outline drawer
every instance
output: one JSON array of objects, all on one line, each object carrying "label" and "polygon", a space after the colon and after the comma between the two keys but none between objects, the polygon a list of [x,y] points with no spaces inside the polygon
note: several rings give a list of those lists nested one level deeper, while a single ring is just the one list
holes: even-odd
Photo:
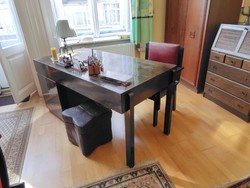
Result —
[{"label": "drawer", "polygon": [[220,62],[224,62],[225,55],[224,54],[213,51],[211,51],[210,55],[210,59],[212,59]]},{"label": "drawer", "polygon": [[235,97],[227,93],[226,93],[219,89],[208,84],[207,85],[206,83],[204,92],[209,95],[234,109],[243,114],[247,116],[249,115],[250,105],[250,104]]},{"label": "drawer", "polygon": [[243,59],[237,58],[232,56],[228,56],[228,54],[225,59],[225,63],[230,65],[233,66],[240,68],[242,67],[242,65]]},{"label": "drawer", "polygon": [[246,60],[243,61],[242,69],[249,71],[250,71],[250,61]]},{"label": "drawer", "polygon": [[206,82],[211,84],[212,85],[217,87],[235,96],[248,102],[250,102],[250,88],[237,83],[222,77],[212,73],[208,72],[207,73]]},{"label": "drawer", "polygon": [[39,74],[37,74],[41,88],[46,105],[50,111],[52,113],[56,116],[62,120],[63,120],[62,115],[62,110],[60,101],[57,89],[56,84],[55,82],[50,80]]},{"label": "drawer", "polygon": [[209,61],[208,69],[209,71],[221,76],[222,76],[234,81],[246,86],[250,87],[250,72],[249,72],[245,70],[233,67],[223,63],[216,62],[212,60]]}]

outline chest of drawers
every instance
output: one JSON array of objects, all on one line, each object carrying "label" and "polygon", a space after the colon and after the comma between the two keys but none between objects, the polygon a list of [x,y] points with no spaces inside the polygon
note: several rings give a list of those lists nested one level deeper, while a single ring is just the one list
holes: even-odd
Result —
[{"label": "chest of drawers", "polygon": [[250,26],[245,26],[231,25],[223,24],[220,28],[217,35],[211,50],[204,92],[204,96],[224,108],[241,118],[248,122],[249,122],[250,110]]}]

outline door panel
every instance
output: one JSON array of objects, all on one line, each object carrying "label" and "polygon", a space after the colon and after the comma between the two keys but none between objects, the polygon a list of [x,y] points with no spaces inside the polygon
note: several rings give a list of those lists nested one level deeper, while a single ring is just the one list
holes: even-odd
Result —
[{"label": "door panel", "polygon": [[31,72],[28,55],[24,47],[25,46],[20,44],[13,47],[2,49],[0,49],[0,55],[2,64],[13,96],[15,103],[19,103],[20,102],[27,97],[33,92],[36,90],[36,89]]},{"label": "door panel", "polygon": [[208,1],[206,0],[167,0],[166,25],[166,31],[165,42],[177,43],[184,47],[183,67],[184,67],[181,75],[181,79],[187,83],[192,86],[196,86],[197,80],[197,75],[199,71],[199,66],[201,51],[202,49],[204,28],[207,11]]},{"label": "door panel", "polygon": [[182,72],[181,79],[193,86],[196,86],[200,59],[202,47],[204,31],[204,28],[207,9],[207,0],[189,0],[188,3],[188,7],[186,25],[184,44],[184,48],[183,65],[184,69]]},{"label": "door panel", "polygon": [[[3,0],[0,4],[0,9],[4,11],[4,15],[1,19],[5,21],[1,23],[7,23],[2,25],[3,29],[5,29],[5,38],[0,38],[0,60],[11,90],[15,103],[19,103],[20,102],[27,97],[36,90],[35,84],[33,79],[30,65],[30,61],[25,45],[23,41],[22,34],[19,28],[18,20],[16,16],[15,10],[11,0]],[[14,36],[15,40],[5,40],[13,36]],[[8,29],[11,28],[11,30]]]},{"label": "door panel", "polygon": [[166,17],[166,24],[165,41],[171,43],[178,43],[182,46],[184,46],[184,39],[186,23],[187,14],[188,6],[188,1],[186,0],[167,0],[167,7],[166,12],[167,10]]}]

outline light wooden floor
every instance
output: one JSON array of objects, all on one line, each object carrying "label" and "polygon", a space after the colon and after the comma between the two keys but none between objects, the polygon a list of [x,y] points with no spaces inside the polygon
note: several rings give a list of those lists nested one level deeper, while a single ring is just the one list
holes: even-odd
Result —
[{"label": "light wooden floor", "polygon": [[[152,101],[147,100],[140,104],[136,107],[135,118],[136,123],[135,130],[135,156],[136,164],[150,160],[158,160],[177,188],[181,187],[188,188],[201,188],[212,187],[232,181],[250,174],[250,124],[247,123],[206,99],[201,94],[197,94],[179,83],[178,90],[177,111],[173,112],[171,133],[169,137],[162,133],[163,113],[165,98],[162,101],[162,107],[159,116],[159,125],[155,128],[151,126],[152,118]],[[34,105],[33,123],[22,174],[22,180],[26,182],[26,187],[43,188],[50,188],[73,187],[91,182],[104,177],[111,175],[120,170],[126,168],[125,163],[124,127],[121,121],[121,115],[114,113],[112,121],[113,141],[98,148],[87,158],[83,156],[78,148],[68,142],[63,122],[50,113],[46,107],[42,98],[40,98],[35,94],[29,102],[19,105],[12,105],[0,108],[0,112],[29,107]]]}]

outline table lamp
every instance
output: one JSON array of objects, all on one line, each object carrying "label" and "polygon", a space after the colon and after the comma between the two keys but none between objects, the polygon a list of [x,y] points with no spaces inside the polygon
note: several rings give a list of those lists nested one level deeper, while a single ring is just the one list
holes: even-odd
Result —
[{"label": "table lamp", "polygon": [[[62,47],[59,48],[60,55],[61,54],[66,52],[68,55],[68,47],[66,42],[66,38],[71,37],[77,36],[76,35],[76,31],[75,33],[74,29],[70,28],[69,25],[68,20],[57,20],[56,27],[56,36],[62,39],[63,39],[63,43],[64,43]],[[73,53],[73,49],[71,46],[70,48]]]}]

